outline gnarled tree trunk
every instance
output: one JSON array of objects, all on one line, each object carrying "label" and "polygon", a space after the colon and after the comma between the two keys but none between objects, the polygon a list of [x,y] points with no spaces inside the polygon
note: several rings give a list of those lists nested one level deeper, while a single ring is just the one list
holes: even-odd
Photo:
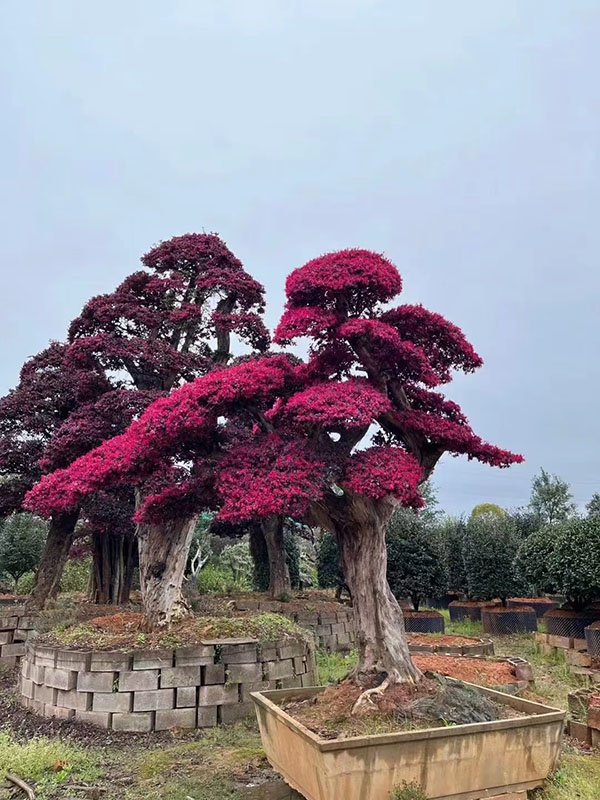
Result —
[{"label": "gnarled tree trunk", "polygon": [[26,603],[26,611],[31,612],[43,609],[48,599],[56,597],[60,586],[60,582],[70,549],[73,543],[76,524],[79,516],[79,508],[65,513],[54,514],[51,518],[44,550],[37,573],[35,583],[31,593]]},{"label": "gnarled tree trunk", "polygon": [[388,683],[420,681],[422,674],[412,661],[408,648],[402,611],[389,586],[387,579],[386,529],[394,506],[387,500],[374,500],[345,491],[344,496],[334,498],[321,510],[317,519],[328,527],[336,538],[340,551],[340,561],[345,581],[351,593],[358,649],[357,682],[364,683],[375,673],[387,675]]},{"label": "gnarled tree trunk", "polygon": [[292,588],[285,547],[283,517],[274,515],[261,522],[261,528],[266,545],[269,567],[269,593],[271,597],[278,598],[291,593]]},{"label": "gnarled tree trunk", "polygon": [[137,531],[140,571],[140,582],[145,614],[152,629],[166,627],[191,613],[191,608],[183,596],[182,587],[187,560],[197,517],[176,519],[167,522],[140,524]]},{"label": "gnarled tree trunk", "polygon": [[94,533],[92,537],[93,563],[90,596],[92,602],[103,605],[108,604],[120,605],[129,601],[134,570],[137,558],[137,541],[135,536],[129,532],[123,533]]}]

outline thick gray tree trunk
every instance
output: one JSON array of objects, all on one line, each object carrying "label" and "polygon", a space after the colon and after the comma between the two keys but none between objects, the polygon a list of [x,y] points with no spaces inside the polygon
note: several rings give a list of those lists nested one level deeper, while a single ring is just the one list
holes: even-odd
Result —
[{"label": "thick gray tree trunk", "polygon": [[139,525],[137,530],[140,570],[140,582],[145,614],[152,629],[167,627],[173,623],[191,614],[191,608],[183,596],[182,587],[187,560],[197,517],[177,519],[166,522],[143,524]]},{"label": "thick gray tree trunk", "polygon": [[387,579],[387,561],[386,532],[393,505],[388,501],[376,501],[347,492],[343,497],[332,498],[323,516],[323,510],[315,516],[316,521],[328,527],[336,538],[340,551],[340,561],[345,581],[351,593],[358,650],[358,663],[355,675],[358,683],[367,684],[374,674],[385,675],[389,683],[407,682],[414,683],[422,679],[422,674],[412,661],[408,648],[402,611],[389,586]]},{"label": "thick gray tree trunk", "polygon": [[44,550],[33,589],[26,603],[27,612],[35,612],[43,609],[48,599],[54,598],[58,593],[63,572],[74,539],[75,529],[79,515],[79,508],[65,513],[55,514],[51,517],[49,528]]}]

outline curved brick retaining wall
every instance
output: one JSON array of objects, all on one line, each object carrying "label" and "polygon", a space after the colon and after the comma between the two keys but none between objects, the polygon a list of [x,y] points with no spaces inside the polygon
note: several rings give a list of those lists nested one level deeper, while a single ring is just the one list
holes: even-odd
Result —
[{"label": "curved brick retaining wall", "polygon": [[319,648],[331,651],[340,651],[349,650],[354,647],[355,639],[353,616],[352,608],[339,604],[339,610],[320,609],[296,611],[287,603],[268,600],[248,600],[240,599],[235,601],[236,610],[244,611],[274,613],[287,617],[312,633],[316,640]]},{"label": "curved brick retaining wall", "polygon": [[37,617],[25,615],[24,607],[12,606],[6,606],[0,603],[0,666],[11,668],[15,666],[20,658],[25,654],[25,644],[34,630],[37,622]]},{"label": "curved brick retaining wall", "polygon": [[309,644],[292,639],[263,643],[250,639],[223,639],[171,650],[137,651],[131,653],[73,650],[28,643],[23,661],[20,687],[23,704],[39,714],[49,717],[73,718],[105,728],[124,731],[142,732],[175,728],[202,728],[235,722],[254,710],[249,693],[266,689],[316,686],[317,676],[314,654]]}]

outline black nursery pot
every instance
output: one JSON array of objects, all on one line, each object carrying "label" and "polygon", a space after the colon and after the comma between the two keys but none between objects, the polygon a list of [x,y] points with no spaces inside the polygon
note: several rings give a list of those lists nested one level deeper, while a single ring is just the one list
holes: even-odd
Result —
[{"label": "black nursery pot", "polygon": [[547,633],[551,635],[582,640],[586,638],[584,630],[595,622],[600,620],[600,610],[587,609],[583,611],[577,611],[569,609],[554,609],[546,613],[543,618],[546,626]]},{"label": "black nursery pot", "polygon": [[537,631],[537,618],[535,610],[530,607],[525,606],[518,608],[490,607],[483,609],[481,617],[484,631],[489,634],[502,635],[507,635]]},{"label": "black nursery pot", "polygon": [[466,619],[475,622],[481,621],[481,616],[482,608],[489,606],[490,603],[479,601],[453,601],[448,606],[450,617],[453,622],[461,621]]},{"label": "black nursery pot", "polygon": [[597,621],[588,626],[584,629],[586,644],[589,655],[596,658],[600,658],[600,621]]},{"label": "black nursery pot", "polygon": [[559,604],[549,598],[509,598],[507,602],[509,607],[513,608],[532,607],[536,613],[538,619],[540,619],[549,611],[557,608]]},{"label": "black nursery pot", "polygon": [[433,611],[404,611],[405,630],[409,633],[444,633],[445,629],[445,623],[444,618],[439,612]]}]

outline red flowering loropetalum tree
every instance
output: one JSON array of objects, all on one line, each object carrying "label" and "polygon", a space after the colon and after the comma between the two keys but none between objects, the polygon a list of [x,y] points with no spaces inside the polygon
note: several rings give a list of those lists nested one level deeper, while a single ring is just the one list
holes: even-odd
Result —
[{"label": "red flowering loropetalum tree", "polygon": [[[95,297],[87,303],[81,314],[69,327],[72,357],[95,357],[111,378],[119,377],[123,391],[138,393],[149,400],[168,393],[177,386],[230,361],[232,334],[252,350],[265,351],[269,344],[269,335],[262,321],[264,309],[264,288],[244,270],[240,261],[216,234],[186,234],[162,243],[150,250],[141,260],[146,270],[133,273],[112,293]],[[181,594],[183,572],[195,523],[195,512],[188,517],[139,526],[137,538],[140,552],[140,580],[143,594],[178,597],[171,613],[184,613],[188,610]],[[94,551],[104,562],[104,582],[111,583],[111,571],[116,577],[127,554],[100,528],[95,536]],[[170,468],[153,476],[150,486],[169,481]],[[148,489],[145,484],[137,487],[137,502],[141,502]],[[129,550],[128,537],[122,543]]]},{"label": "red flowering loropetalum tree", "polygon": [[[46,468],[45,460],[54,437],[74,412],[84,414],[111,386],[99,364],[91,357],[82,359],[76,364],[68,359],[68,346],[54,341],[47,348],[27,361],[21,370],[19,384],[0,400],[0,518],[21,510],[25,494],[40,478]],[[80,509],[75,506],[65,511],[57,511],[51,515],[45,548],[37,574],[36,584],[29,599],[30,606],[42,606],[47,597],[56,595],[61,574],[71,546]],[[73,458],[86,452],[86,447],[74,451]],[[102,439],[95,439],[90,446],[94,447],[101,443]],[[132,419],[123,419],[122,431]],[[69,464],[68,459],[60,465]]]},{"label": "red flowering loropetalum tree", "polygon": [[500,467],[521,461],[521,457],[483,442],[471,429],[460,408],[434,389],[450,380],[453,369],[471,372],[482,363],[458,327],[419,306],[382,307],[401,292],[401,279],[395,267],[383,257],[367,251],[354,250],[324,255],[292,273],[287,281],[288,304],[275,336],[283,346],[303,335],[313,340],[306,364],[282,355],[258,358],[211,373],[154,404],[123,436],[108,442],[64,471],[45,478],[31,494],[28,507],[44,514],[76,505],[85,493],[122,480],[137,484],[159,464],[188,462],[187,478],[145,498],[137,513],[140,520],[174,515],[181,506],[219,508],[219,517],[233,521],[268,520],[279,514],[302,517],[331,531],[338,542],[345,579],[351,592],[358,633],[359,658],[356,679],[367,686],[375,673],[387,676],[379,689],[397,681],[417,681],[421,675],[409,657],[401,611],[387,583],[385,533],[394,506],[421,506],[419,486],[430,474],[445,451]]},{"label": "red flowering loropetalum tree", "polygon": [[[47,516],[61,509],[74,508],[99,491],[127,484],[145,489],[140,494],[136,516],[140,546],[140,560],[145,552],[161,568],[145,574],[142,562],[142,589],[145,610],[152,627],[167,625],[185,612],[181,588],[187,553],[180,532],[200,510],[219,508],[224,490],[216,478],[229,468],[232,458],[243,464],[256,457],[258,430],[272,428],[264,416],[286,389],[296,370],[287,356],[265,356],[247,360],[233,366],[216,369],[194,382],[185,384],[168,396],[157,401],[122,435],[109,440],[65,469],[60,469],[44,477],[28,498],[28,506],[34,506]],[[268,527],[292,502],[299,476],[290,486],[290,497],[282,499],[280,492],[270,513],[256,513],[253,518]],[[272,438],[265,441],[265,466],[279,446]],[[233,515],[225,510],[222,518],[234,521],[250,519],[248,514]],[[251,480],[246,485],[250,499],[256,495]]]}]

